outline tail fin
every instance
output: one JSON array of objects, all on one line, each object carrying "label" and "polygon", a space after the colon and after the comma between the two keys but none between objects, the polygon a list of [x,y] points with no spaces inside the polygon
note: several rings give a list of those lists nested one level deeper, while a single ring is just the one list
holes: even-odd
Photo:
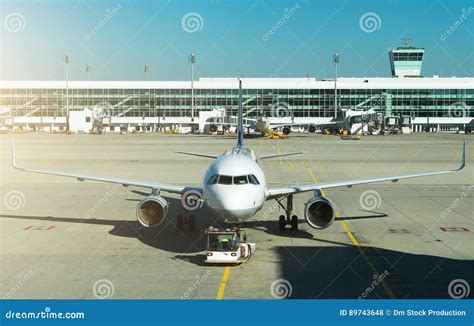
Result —
[{"label": "tail fin", "polygon": [[237,147],[243,147],[243,107],[242,88],[242,82],[239,78],[239,98],[238,117],[237,136]]}]

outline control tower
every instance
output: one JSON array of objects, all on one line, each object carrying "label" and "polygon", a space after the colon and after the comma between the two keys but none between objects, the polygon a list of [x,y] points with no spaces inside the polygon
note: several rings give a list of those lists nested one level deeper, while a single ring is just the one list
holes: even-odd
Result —
[{"label": "control tower", "polygon": [[392,77],[420,77],[424,53],[424,48],[417,48],[410,45],[407,42],[413,39],[407,38],[402,38],[404,45],[395,49],[389,50],[389,56],[391,68]]}]

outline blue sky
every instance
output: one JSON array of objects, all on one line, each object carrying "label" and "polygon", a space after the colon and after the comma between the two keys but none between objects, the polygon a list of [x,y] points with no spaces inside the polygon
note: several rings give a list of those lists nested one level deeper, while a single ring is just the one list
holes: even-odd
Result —
[{"label": "blue sky", "polygon": [[[318,78],[331,77],[333,68],[331,58],[333,52],[340,52],[339,74],[343,76],[390,76],[387,49],[399,46],[401,37],[411,37],[413,45],[424,47],[426,52],[422,74],[448,76],[474,76],[474,1],[452,0],[425,1],[421,0],[345,0],[297,1],[275,0],[258,1],[238,0],[179,0],[174,1],[88,0],[59,1],[55,0],[0,0],[1,32],[1,62],[0,79],[5,80],[55,80],[64,79],[63,53],[67,51],[71,56],[71,79],[86,79],[85,64],[92,65],[90,78],[94,80],[139,80],[144,78],[143,69],[145,63],[150,65],[149,80],[183,80],[191,78],[187,55],[193,51],[197,56],[196,77],[246,76],[251,77],[300,77],[309,74]],[[451,28],[452,32],[445,34]]]}]

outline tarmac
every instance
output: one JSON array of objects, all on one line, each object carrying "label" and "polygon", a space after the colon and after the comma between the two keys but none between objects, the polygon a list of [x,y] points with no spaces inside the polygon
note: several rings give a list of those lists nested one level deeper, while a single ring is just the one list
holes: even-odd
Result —
[{"label": "tarmac", "polygon": [[[313,194],[307,192],[294,197],[294,213],[299,216],[299,231],[278,231],[278,216],[282,213],[275,201],[269,201],[257,215],[241,226],[258,248],[249,261],[237,266],[208,266],[203,263],[206,243],[199,230],[219,222],[206,206],[196,211],[198,231],[180,231],[175,228],[175,219],[181,208],[179,196],[163,194],[170,202],[170,212],[163,226],[149,229],[142,227],[135,218],[136,205],[145,194],[143,189],[16,171],[10,165],[12,134],[2,134],[0,138],[1,149],[0,272],[0,297],[12,299],[88,299],[100,298],[121,299],[372,299],[376,298],[419,299],[473,297],[474,233],[474,149],[472,136],[448,134],[422,134],[362,137],[359,141],[317,134],[292,134],[286,139],[246,139],[245,144],[260,155],[282,152],[306,151],[301,155],[263,161],[263,167],[270,187],[298,184],[442,170],[457,167],[460,161],[462,141],[466,140],[466,168],[460,173],[328,190],[324,193],[336,206],[338,219],[328,228],[320,231],[309,228],[304,219],[304,205]],[[186,151],[220,154],[235,144],[235,137],[182,135],[142,134],[71,135],[59,134],[26,133],[15,135],[17,163],[23,167],[196,186],[200,186],[210,159],[185,156],[173,152]]]}]

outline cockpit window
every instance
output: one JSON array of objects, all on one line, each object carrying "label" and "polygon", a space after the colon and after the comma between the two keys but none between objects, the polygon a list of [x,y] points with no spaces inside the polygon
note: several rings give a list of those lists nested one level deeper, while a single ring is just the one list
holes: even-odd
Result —
[{"label": "cockpit window", "polygon": [[209,179],[207,183],[208,185],[212,185],[217,183],[219,175],[215,174],[213,175],[209,178]]},{"label": "cockpit window", "polygon": [[218,180],[218,184],[228,185],[232,184],[232,176],[220,175]]},{"label": "cockpit window", "polygon": [[255,175],[232,176],[214,174],[208,179],[207,184],[210,185],[216,184],[229,185],[233,184],[238,185],[243,185],[248,184],[259,185],[260,183]]},{"label": "cockpit window", "polygon": [[260,184],[256,176],[254,175],[248,175],[248,178],[250,183],[255,185],[259,185]]},{"label": "cockpit window", "polygon": [[246,175],[242,176],[234,176],[233,180],[235,181],[233,183],[237,185],[241,185],[246,184],[248,183],[247,176]]}]

